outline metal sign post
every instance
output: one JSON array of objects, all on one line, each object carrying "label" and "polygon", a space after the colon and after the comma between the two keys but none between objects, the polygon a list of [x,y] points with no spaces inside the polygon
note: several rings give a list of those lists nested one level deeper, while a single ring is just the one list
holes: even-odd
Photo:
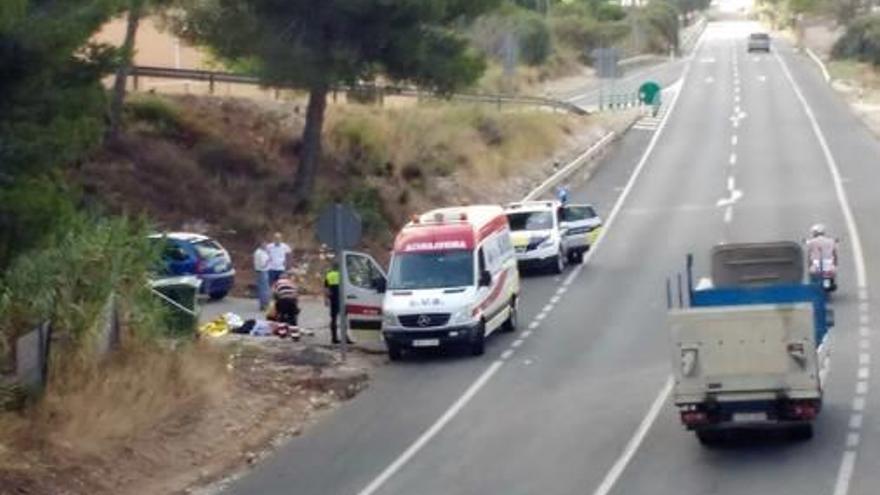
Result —
[{"label": "metal sign post", "polygon": [[345,304],[346,298],[348,276],[345,255],[345,250],[358,244],[362,235],[362,222],[360,216],[349,206],[336,203],[322,211],[317,222],[317,235],[320,241],[333,249],[340,275],[338,295],[339,321],[338,328],[341,341],[341,348],[342,360],[345,361],[347,353],[348,337],[348,324]]}]

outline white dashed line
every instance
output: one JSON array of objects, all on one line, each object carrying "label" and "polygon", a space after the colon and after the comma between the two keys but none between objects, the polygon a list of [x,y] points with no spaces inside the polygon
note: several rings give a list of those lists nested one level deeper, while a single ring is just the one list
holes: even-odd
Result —
[{"label": "white dashed line", "polygon": [[860,314],[859,319],[860,324],[863,325],[868,325],[870,321],[870,318],[868,314]]},{"label": "white dashed line", "polygon": [[856,397],[853,401],[852,407],[853,411],[860,412],[864,411],[866,403],[866,399],[863,397]]},{"label": "white dashed line", "polygon": [[863,422],[863,414],[854,414],[850,417],[849,428],[856,430],[861,429]]},{"label": "white dashed line", "polygon": [[553,303],[545,305],[545,306],[542,310],[543,313],[548,313],[552,312],[553,308],[554,308],[554,304],[551,304]]},{"label": "white dashed line", "polygon": [[523,341],[522,339],[518,339],[511,343],[511,347],[513,348],[517,348],[522,345]]},{"label": "white dashed line", "polygon": [[560,301],[561,297],[559,295],[555,295],[551,297],[550,302],[551,305],[555,305],[556,304]]},{"label": "white dashed line", "polygon": [[501,355],[501,359],[506,360],[510,358],[513,354],[515,352],[511,349],[506,349]]},{"label": "white dashed line", "polygon": [[734,102],[738,103],[740,102],[740,98],[739,94],[736,94],[734,97]]},{"label": "white dashed line", "polygon": [[859,358],[859,363],[861,366],[865,366],[870,364],[870,354],[866,353],[860,353]]},{"label": "white dashed line", "polygon": [[866,339],[861,339],[859,343],[859,347],[864,350],[870,349],[870,340]]},{"label": "white dashed line", "polygon": [[847,448],[855,448],[859,445],[860,439],[860,434],[852,432],[847,434],[846,444]]},{"label": "white dashed line", "polygon": [[[727,189],[732,192],[735,188],[735,177],[733,176],[729,176],[727,180]],[[735,154],[734,154],[732,155],[731,156],[731,161],[735,163]]]},{"label": "white dashed line", "polygon": [[535,321],[537,322],[543,320],[548,315],[544,312],[542,312],[535,316]]},{"label": "white dashed line", "polygon": [[870,335],[870,329],[867,327],[863,326],[859,328],[859,335],[862,337],[869,337]]},{"label": "white dashed line", "polygon": [[868,299],[868,292],[866,288],[861,288],[859,291],[859,299],[862,301],[867,301]]},{"label": "white dashed line", "polygon": [[730,205],[728,205],[725,210],[724,217],[724,222],[727,223],[731,223],[733,218],[733,207]]},{"label": "white dashed line", "polygon": [[566,293],[568,289],[566,287],[562,286],[557,289],[556,294],[561,296],[562,295]]},{"label": "white dashed line", "polygon": [[870,376],[870,368],[866,367],[860,367],[858,371],[858,375],[857,375],[859,380],[867,380]]},{"label": "white dashed line", "polygon": [[521,333],[521,338],[525,339],[529,337],[532,333],[532,331],[531,330],[527,330]]},{"label": "white dashed line", "polygon": [[856,395],[867,395],[869,389],[869,385],[868,382],[864,381],[859,381],[856,385]]},{"label": "white dashed line", "polygon": [[540,324],[538,321],[533,321],[528,325],[529,330],[533,330],[538,328]]},{"label": "white dashed line", "polygon": [[738,136],[734,134],[731,138],[731,144],[732,146],[736,146],[738,143]]}]

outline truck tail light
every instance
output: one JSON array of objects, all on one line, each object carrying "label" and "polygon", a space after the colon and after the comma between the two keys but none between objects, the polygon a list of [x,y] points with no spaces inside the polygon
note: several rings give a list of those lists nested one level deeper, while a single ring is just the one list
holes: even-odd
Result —
[{"label": "truck tail light", "polygon": [[702,411],[681,411],[681,422],[687,426],[692,426],[703,425],[709,423],[709,418],[706,412]]},{"label": "truck tail light", "polygon": [[790,416],[796,419],[807,420],[812,420],[816,418],[818,414],[818,407],[813,401],[793,401],[789,407],[789,412]]}]

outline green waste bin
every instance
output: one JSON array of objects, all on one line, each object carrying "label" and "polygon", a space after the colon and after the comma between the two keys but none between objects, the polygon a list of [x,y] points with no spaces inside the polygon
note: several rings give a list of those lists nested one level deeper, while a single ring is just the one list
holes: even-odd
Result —
[{"label": "green waste bin", "polygon": [[165,319],[167,331],[170,337],[194,337],[197,331],[199,310],[198,299],[198,294],[201,282],[196,276],[180,276],[178,277],[170,277],[152,280],[150,284],[155,296],[161,300],[167,310]]}]

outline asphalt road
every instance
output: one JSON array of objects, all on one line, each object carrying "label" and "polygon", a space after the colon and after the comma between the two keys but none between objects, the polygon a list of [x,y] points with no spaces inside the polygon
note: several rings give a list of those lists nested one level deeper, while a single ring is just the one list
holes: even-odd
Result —
[{"label": "asphalt road", "polygon": [[[620,141],[590,181],[572,192],[573,200],[594,202],[611,224],[584,266],[570,269],[560,277],[534,276],[524,279],[520,332],[491,337],[486,356],[427,355],[380,369],[368,390],[227,488],[233,494],[621,494],[771,494],[864,495],[876,493],[880,475],[874,467],[880,452],[880,424],[870,378],[873,321],[878,305],[869,284],[880,276],[880,235],[871,226],[879,202],[875,181],[880,146],[825,83],[814,66],[780,42],[771,55],[746,55],[744,39],[750,28],[746,23],[711,23],[693,57],[680,63],[685,78],[654,131],[634,129]],[[682,268],[686,252],[697,254],[696,272],[705,272],[708,249],[717,242],[798,239],[818,220],[843,239],[841,287],[834,303],[837,319],[825,407],[811,442],[794,443],[768,435],[747,435],[719,449],[707,450],[679,425],[665,389],[668,374],[664,279]],[[841,209],[842,197],[850,209],[849,216]]]}]

